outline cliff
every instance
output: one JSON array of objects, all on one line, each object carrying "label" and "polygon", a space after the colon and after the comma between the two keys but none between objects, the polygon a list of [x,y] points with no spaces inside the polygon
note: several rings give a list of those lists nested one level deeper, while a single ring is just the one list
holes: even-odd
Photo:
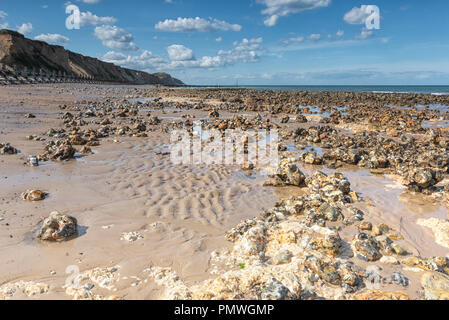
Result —
[{"label": "cliff", "polygon": [[17,67],[22,69],[25,67],[29,70],[33,70],[38,71],[42,69],[48,72],[60,72],[81,77],[87,77],[102,81],[108,81],[135,84],[157,84],[171,86],[179,86],[184,85],[182,81],[171,77],[169,74],[163,73],[150,74],[145,72],[123,68],[110,63],[103,62],[95,58],[85,56],[66,50],[63,46],[50,45],[45,42],[28,39],[21,34],[17,32],[9,30],[0,30],[0,64]]}]

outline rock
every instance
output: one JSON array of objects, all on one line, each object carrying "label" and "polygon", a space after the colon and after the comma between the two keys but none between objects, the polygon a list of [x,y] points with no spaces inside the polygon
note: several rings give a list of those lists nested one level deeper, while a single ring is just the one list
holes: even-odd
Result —
[{"label": "rock", "polygon": [[219,113],[217,109],[215,109],[209,113],[209,117],[212,118],[219,118]]},{"label": "rock", "polygon": [[413,191],[421,192],[426,189],[428,189],[434,186],[440,182],[443,178],[441,173],[436,171],[432,169],[414,168],[409,171],[405,173],[401,180],[401,183],[406,186]]},{"label": "rock", "polygon": [[306,269],[315,274],[324,281],[334,285],[339,285],[343,287],[350,292],[356,289],[361,283],[361,279],[353,264],[349,262],[345,263],[335,262],[328,260],[320,259],[314,255],[310,255],[305,258],[304,265]]},{"label": "rock", "polygon": [[11,155],[19,153],[19,152],[16,148],[12,147],[9,143],[0,143],[0,154],[5,155]]},{"label": "rock", "polygon": [[69,140],[59,140],[55,142],[52,141],[46,145],[44,154],[40,156],[41,159],[48,160],[64,161],[73,158],[76,152]]},{"label": "rock", "polygon": [[303,115],[298,115],[295,120],[298,123],[306,123],[308,122],[307,118]]},{"label": "rock", "polygon": [[408,252],[403,248],[397,244],[396,243],[392,243],[394,244],[391,244],[391,248],[396,255],[404,256],[408,254]]},{"label": "rock", "polygon": [[427,259],[419,257],[410,257],[401,261],[401,264],[412,268],[416,268],[427,271],[435,271],[443,273],[449,276],[449,258],[442,257],[438,257],[428,258]]},{"label": "rock", "polygon": [[371,231],[373,227],[371,223],[367,221],[360,223],[359,230],[362,231]]},{"label": "rock", "polygon": [[84,145],[88,142],[78,134],[77,134],[75,135],[70,136],[70,141],[71,145],[75,145],[77,146]]},{"label": "rock", "polygon": [[340,209],[326,202],[319,207],[319,213],[323,216],[324,216],[326,220],[334,222],[340,220],[338,219],[343,220],[344,217],[343,217]]},{"label": "rock", "polygon": [[48,195],[47,193],[40,190],[27,190],[27,191],[21,194],[21,196],[23,200],[32,201],[39,201],[44,200],[47,195]]},{"label": "rock", "polygon": [[241,249],[244,254],[251,256],[258,256],[263,259],[265,251],[267,239],[266,236],[267,227],[262,224],[251,228],[242,236],[242,240],[239,249]]},{"label": "rock", "polygon": [[402,292],[386,292],[378,290],[368,290],[364,292],[359,294],[358,294],[354,297],[356,301],[357,300],[411,300],[411,299],[406,293]]},{"label": "rock", "polygon": [[288,115],[284,115],[284,117],[283,115],[280,121],[282,124],[287,124],[289,122],[290,118]]},{"label": "rock", "polygon": [[333,232],[325,235],[318,234],[310,240],[309,245],[308,245],[312,250],[316,250],[322,253],[326,254],[330,256],[336,257],[340,255],[343,244],[342,240],[337,232]]},{"label": "rock", "polygon": [[322,260],[312,255],[310,255],[305,258],[304,266],[312,272],[317,275],[323,280],[331,284],[336,285],[341,285],[341,277],[338,271],[338,266],[331,262]]},{"label": "rock", "polygon": [[270,180],[264,183],[264,185],[269,186],[304,186],[305,176],[299,169],[297,165],[290,159],[281,159],[279,166],[275,173],[269,176]]},{"label": "rock", "polygon": [[45,219],[41,228],[38,235],[39,239],[47,241],[63,241],[68,240],[73,237],[77,235],[77,220],[73,217],[56,212],[52,212],[49,217]]},{"label": "rock", "polygon": [[385,264],[395,265],[399,264],[399,262],[395,257],[391,256],[384,256],[378,261]]},{"label": "rock", "polygon": [[443,274],[436,272],[429,272],[424,274],[421,278],[421,284],[423,288],[424,292],[424,296],[426,300],[449,300],[449,277]]},{"label": "rock", "polygon": [[148,122],[149,125],[157,125],[161,123],[161,121],[158,117],[154,116],[150,116]]},{"label": "rock", "polygon": [[130,242],[134,242],[140,239],[143,239],[144,237],[140,232],[134,231],[136,232],[131,232],[123,233],[121,239],[122,240]]},{"label": "rock", "polygon": [[31,154],[28,158],[28,164],[31,166],[38,166],[39,164],[38,158],[35,156],[31,156]]},{"label": "rock", "polygon": [[409,281],[403,274],[399,272],[396,272],[391,275],[391,281],[396,284],[401,286],[406,287],[409,285]]},{"label": "rock", "polygon": [[293,256],[292,253],[288,250],[281,250],[273,259],[273,264],[278,265],[286,264],[290,263]]},{"label": "rock", "polygon": [[382,256],[380,252],[380,247],[378,242],[371,236],[364,233],[359,233],[355,238],[352,243],[353,248],[359,258],[365,261],[375,261],[379,260]]},{"label": "rock", "polygon": [[92,149],[91,148],[87,146],[83,146],[80,150],[79,152],[82,154],[90,154],[92,153]]},{"label": "rock", "polygon": [[286,287],[280,282],[277,279],[273,278],[272,279],[264,289],[264,290],[261,295],[262,300],[284,300],[288,299],[291,295],[290,290]]},{"label": "rock", "polygon": [[356,208],[352,207],[349,209],[352,214],[353,219],[356,221],[362,221],[364,218],[364,212]]},{"label": "rock", "polygon": [[307,152],[302,154],[301,153],[300,160],[301,161],[307,164],[316,165],[321,165],[323,162],[323,158],[319,156],[314,152]]},{"label": "rock", "polygon": [[377,225],[372,228],[372,232],[371,232],[373,236],[377,236],[384,235],[389,234],[387,233],[391,230],[390,229],[387,224],[380,224],[378,225]]}]

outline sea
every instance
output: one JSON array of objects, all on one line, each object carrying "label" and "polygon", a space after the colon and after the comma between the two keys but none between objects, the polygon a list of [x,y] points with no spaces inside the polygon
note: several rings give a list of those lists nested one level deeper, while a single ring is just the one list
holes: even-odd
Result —
[{"label": "sea", "polygon": [[449,85],[427,86],[422,85],[416,86],[401,86],[397,85],[393,86],[378,86],[356,85],[347,85],[343,86],[331,85],[326,86],[320,85],[272,85],[268,86],[250,85],[243,85],[239,86],[196,86],[193,88],[238,88],[262,90],[296,91],[315,91],[319,92],[323,91],[332,92],[364,92],[387,93],[417,93],[439,95],[449,95]]}]

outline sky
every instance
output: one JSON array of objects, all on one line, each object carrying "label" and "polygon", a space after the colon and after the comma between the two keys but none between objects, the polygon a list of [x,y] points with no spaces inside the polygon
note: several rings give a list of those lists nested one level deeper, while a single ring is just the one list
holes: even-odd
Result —
[{"label": "sky", "polygon": [[219,85],[300,85],[449,85],[449,0],[368,0],[364,1],[340,0],[132,0],[123,1],[103,0],[75,0],[69,1],[47,0],[0,0],[0,27],[18,31],[29,38],[63,46],[69,50],[129,68],[149,72],[167,72],[188,84]]}]

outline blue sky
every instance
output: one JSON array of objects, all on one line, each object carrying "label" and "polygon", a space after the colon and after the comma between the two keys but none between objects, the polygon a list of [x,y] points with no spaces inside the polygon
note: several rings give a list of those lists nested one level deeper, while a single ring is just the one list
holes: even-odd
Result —
[{"label": "blue sky", "polygon": [[[28,37],[62,45],[68,49],[126,67],[152,72],[165,71],[189,84],[235,84],[276,84],[321,85],[325,84],[346,85],[353,84],[380,85],[449,84],[449,61],[447,54],[449,47],[449,0],[385,0],[381,1],[321,0],[135,0],[122,1],[102,0],[74,0],[70,2],[53,0],[2,0],[0,4],[0,27],[17,30]],[[380,29],[367,29],[366,22],[368,15],[361,5],[376,5],[380,11]],[[78,6],[81,16],[80,29],[66,29],[67,5]]]}]

